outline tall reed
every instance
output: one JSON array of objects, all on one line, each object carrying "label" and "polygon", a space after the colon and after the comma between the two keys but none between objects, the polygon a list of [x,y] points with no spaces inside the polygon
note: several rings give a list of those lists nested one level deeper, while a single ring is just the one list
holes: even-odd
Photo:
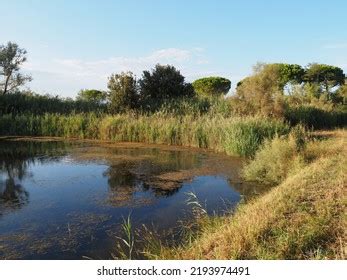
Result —
[{"label": "tall reed", "polygon": [[199,116],[183,115],[185,116],[158,113],[151,115],[120,114],[116,115],[105,115],[99,116],[91,113],[89,114],[77,114],[65,115],[55,114],[33,115],[4,115],[0,117],[0,135],[51,136],[70,138],[109,140],[120,142],[137,142],[157,144],[176,145],[192,147],[207,148],[226,153],[230,155],[253,156],[260,144],[266,139],[272,138],[276,135],[288,134],[289,126],[279,120],[252,117],[244,118],[234,118],[208,114]]}]

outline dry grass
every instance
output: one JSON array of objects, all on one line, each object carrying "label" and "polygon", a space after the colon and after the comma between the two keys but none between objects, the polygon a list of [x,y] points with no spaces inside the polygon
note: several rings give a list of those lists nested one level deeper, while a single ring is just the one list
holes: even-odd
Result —
[{"label": "dry grass", "polygon": [[[169,248],[161,248],[160,253],[155,257],[165,259],[346,259],[346,209],[347,161],[345,143],[346,133],[342,132],[339,137],[324,142],[312,143],[310,149],[321,155],[318,159],[293,175],[289,176],[282,184],[274,188],[268,193],[249,203],[240,206],[234,215],[223,218],[217,218],[218,222],[210,220],[198,237],[192,242],[188,242],[181,247]],[[324,148],[328,150],[323,152]]]}]

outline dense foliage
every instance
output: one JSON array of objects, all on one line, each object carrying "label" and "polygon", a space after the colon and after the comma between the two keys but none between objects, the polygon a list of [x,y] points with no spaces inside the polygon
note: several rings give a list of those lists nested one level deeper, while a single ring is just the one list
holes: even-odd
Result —
[{"label": "dense foliage", "polygon": [[311,63],[313,64],[309,64],[305,72],[304,76],[304,80],[310,83],[313,83],[321,85],[323,89],[324,89],[326,93],[329,93],[331,88],[336,86],[343,85],[345,80],[345,76],[342,69],[338,67],[324,64]]},{"label": "dense foliage", "polygon": [[140,99],[142,108],[146,110],[152,111],[158,108],[165,102],[184,97],[190,97],[194,95],[194,92],[191,84],[185,82],[185,78],[175,67],[168,65],[163,66],[158,64],[152,71],[144,71],[142,77],[139,82],[140,90]]},{"label": "dense foliage", "polygon": [[207,78],[202,78],[194,81],[192,84],[195,92],[199,95],[207,97],[219,97],[223,95],[226,95],[230,89],[231,85],[231,81],[225,78],[221,77],[205,77]]},{"label": "dense foliage", "polygon": [[108,85],[109,95],[108,93],[109,108],[112,113],[124,112],[138,108],[139,100],[136,77],[135,79],[134,75],[130,72],[123,72],[120,74],[114,74],[110,76],[108,81]]},{"label": "dense foliage", "polygon": [[103,104],[106,100],[107,95],[106,92],[94,89],[83,89],[79,91],[76,98],[78,100],[90,102],[98,104]]},{"label": "dense foliage", "polygon": [[310,64],[305,68],[294,64],[257,64],[254,68],[254,72],[251,76],[247,77],[238,83],[235,94],[232,99],[233,106],[236,113],[242,115],[257,114],[265,116],[280,117],[291,115],[291,111],[301,111],[300,107],[312,107],[320,111],[329,111],[329,114],[337,108],[341,112],[341,107],[345,107],[345,94],[343,90],[345,76],[341,68],[322,64]]}]

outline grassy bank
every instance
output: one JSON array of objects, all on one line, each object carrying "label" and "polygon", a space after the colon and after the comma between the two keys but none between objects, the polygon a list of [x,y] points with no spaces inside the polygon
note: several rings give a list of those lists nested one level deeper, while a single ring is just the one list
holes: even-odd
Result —
[{"label": "grassy bank", "polygon": [[347,134],[341,130],[333,139],[326,141],[312,141],[307,147],[312,157],[312,161],[286,177],[282,183],[263,196],[239,207],[234,215],[225,217],[213,218],[207,218],[194,240],[187,241],[178,247],[171,248],[165,247],[156,248],[157,252],[150,252],[149,256],[153,258],[170,259],[326,259],[344,259],[346,255],[346,189],[347,179],[346,174],[347,164],[345,143]]},{"label": "grassy bank", "polygon": [[230,155],[252,156],[264,139],[272,138],[276,135],[281,135],[289,133],[289,126],[279,120],[250,117],[246,118],[227,118],[219,115],[213,116],[209,114],[197,117],[189,116],[175,116],[168,114],[136,115],[128,114],[98,116],[91,114],[61,115],[57,114],[31,115],[4,115],[0,117],[0,135],[33,136],[46,136],[72,138],[109,140],[120,142],[138,142],[156,144],[179,145],[191,147],[207,148],[226,153]]}]

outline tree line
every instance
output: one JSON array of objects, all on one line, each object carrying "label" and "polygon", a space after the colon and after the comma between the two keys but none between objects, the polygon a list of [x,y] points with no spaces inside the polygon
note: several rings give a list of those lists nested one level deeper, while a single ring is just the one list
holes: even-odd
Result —
[{"label": "tree line", "polygon": [[113,113],[122,113],[130,111],[153,112],[177,103],[181,100],[190,100],[190,103],[197,102],[204,112],[216,99],[228,103],[228,107],[235,115],[258,115],[276,117],[283,117],[290,109],[302,106],[312,106],[319,109],[330,110],[337,108],[345,110],[347,97],[346,77],[341,68],[331,65],[312,63],[304,67],[296,64],[278,63],[267,64],[259,63],[255,66],[251,75],[238,82],[234,93],[227,98],[221,98],[229,92],[231,85],[230,79],[222,77],[207,77],[199,79],[191,83],[187,82],[178,69],[171,65],[156,65],[152,70],[144,70],[139,80],[131,71],[111,74],[107,84],[107,92],[95,89],[83,89],[77,95],[76,100],[40,95],[30,92],[19,91],[20,86],[31,80],[31,77],[20,73],[20,67],[26,60],[26,51],[13,42],[0,46],[0,113],[17,113],[30,112],[34,113],[51,112],[63,113],[95,111]]}]

